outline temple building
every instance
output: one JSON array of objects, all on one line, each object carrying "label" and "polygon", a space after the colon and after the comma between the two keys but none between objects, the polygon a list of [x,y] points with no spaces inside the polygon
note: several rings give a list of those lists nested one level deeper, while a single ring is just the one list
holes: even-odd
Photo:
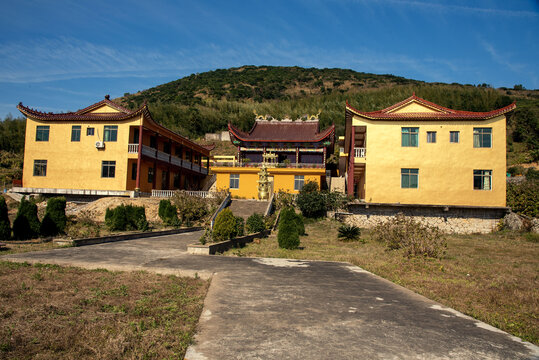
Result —
[{"label": "temple building", "polygon": [[299,119],[294,121],[290,119],[278,120],[258,116],[251,130],[247,132],[242,131],[231,124],[228,125],[231,141],[237,148],[237,154],[234,160],[230,162],[216,162],[212,168],[212,172],[216,174],[216,188],[220,190],[229,190],[232,196],[250,199],[259,199],[258,185],[262,163],[269,158],[266,165],[270,184],[270,192],[284,191],[290,193],[298,193],[305,182],[314,181],[320,185],[325,183],[326,169],[326,157],[333,152],[334,142],[334,125],[320,132],[319,121],[315,115],[306,120]]},{"label": "temple building", "polygon": [[345,111],[345,135],[342,143],[340,171],[346,178],[347,193],[371,204],[412,204],[487,207],[505,207],[506,201],[506,114],[517,107],[514,103],[502,108],[486,112],[474,112],[449,109],[420,98],[414,95],[403,101],[381,110],[370,112],[359,111],[347,103]]},{"label": "temple building", "polygon": [[28,108],[20,103],[17,108],[27,117],[25,143],[22,187],[14,190],[23,193],[48,193],[53,194],[134,196],[150,193],[154,190],[182,189],[199,190],[208,175],[210,149],[202,146],[158,124],[152,117],[146,104],[133,111],[112,102],[107,95],[103,100],[78,111],[65,113],[47,113]]}]

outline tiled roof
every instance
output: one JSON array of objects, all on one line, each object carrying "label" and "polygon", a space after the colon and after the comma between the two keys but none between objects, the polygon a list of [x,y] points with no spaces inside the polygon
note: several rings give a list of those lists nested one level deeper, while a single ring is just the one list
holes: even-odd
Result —
[{"label": "tiled roof", "polygon": [[[346,102],[346,111],[372,120],[406,120],[410,119],[427,120],[487,120],[514,110],[517,107],[515,102],[505,107],[487,112],[475,112],[450,109],[436,104],[416,96],[414,92],[412,96],[404,100],[385,109],[369,112],[363,112],[356,109]],[[399,113],[393,112],[413,102],[417,103],[434,110],[434,112],[419,112]]]},{"label": "tiled roof", "polygon": [[231,134],[241,141],[254,142],[318,142],[332,135],[335,130],[335,126],[333,125],[319,133],[319,120],[298,120],[294,121],[290,120],[263,120],[257,119],[252,129],[247,133],[238,129],[231,124],[227,125]]}]

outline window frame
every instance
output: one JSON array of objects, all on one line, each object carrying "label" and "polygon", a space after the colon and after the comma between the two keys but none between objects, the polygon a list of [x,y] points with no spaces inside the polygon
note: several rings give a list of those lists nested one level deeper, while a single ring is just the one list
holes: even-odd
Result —
[{"label": "window frame", "polygon": [[230,174],[229,181],[229,189],[239,189],[240,174]]},{"label": "window frame", "polygon": [[[419,127],[401,127],[401,147],[419,147]],[[415,146],[413,143],[413,139],[415,139]],[[408,141],[405,141],[405,139],[408,139]],[[405,142],[409,143],[405,145]]]},{"label": "window frame", "polygon": [[81,136],[81,126],[79,125],[72,125],[71,136],[71,142],[80,142]]},{"label": "window frame", "polygon": [[47,172],[47,160],[41,159],[35,159],[34,161],[33,176],[45,177]]},{"label": "window frame", "polygon": [[116,161],[114,160],[104,160],[102,161],[101,172],[101,178],[115,178],[115,173]]},{"label": "window frame", "polygon": [[[478,128],[480,127],[476,128],[473,128],[473,147],[476,148],[492,148],[492,128],[490,127],[484,127]],[[488,139],[489,144],[488,145],[490,146],[485,146],[485,139]]]},{"label": "window frame", "polygon": [[437,141],[437,132],[435,131],[427,131],[427,143],[436,143]]},{"label": "window frame", "polygon": [[[460,143],[460,131],[450,131],[450,135],[449,142],[452,143]],[[456,141],[454,141],[453,135],[456,135]]]},{"label": "window frame", "polygon": [[95,128],[93,127],[87,127],[86,136],[94,136],[95,132]]},{"label": "window frame", "polygon": [[[418,189],[419,187],[419,169],[417,168],[401,168],[401,189]],[[415,187],[411,180],[415,175]],[[404,180],[407,179],[406,181]]]},{"label": "window frame", "polygon": [[131,180],[135,180],[136,182],[137,172],[137,163],[135,162],[132,163],[131,176]]},{"label": "window frame", "polygon": [[[493,170],[475,169],[473,171],[473,190],[488,191],[492,191],[492,176]],[[488,188],[485,188],[485,179],[488,178]],[[477,183],[480,185],[476,187],[476,180],[480,180]]]},{"label": "window frame", "polygon": [[48,142],[49,140],[50,130],[50,126],[48,125],[37,125],[36,128],[36,134],[35,141],[38,142]]},{"label": "window frame", "polygon": [[103,141],[106,142],[117,142],[118,129],[118,125],[106,125],[104,126],[104,130]]},{"label": "window frame", "polygon": [[305,183],[305,180],[304,175],[294,175],[294,190],[297,191],[301,191]]},{"label": "window frame", "polygon": [[154,172],[154,168],[153,167],[149,167],[148,170],[148,183],[152,184],[155,176]]}]

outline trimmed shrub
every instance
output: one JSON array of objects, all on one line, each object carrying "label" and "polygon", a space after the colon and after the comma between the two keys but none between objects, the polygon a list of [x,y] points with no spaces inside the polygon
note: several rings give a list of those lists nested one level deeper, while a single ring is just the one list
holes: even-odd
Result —
[{"label": "trimmed shrub", "polygon": [[243,236],[244,235],[245,223],[244,219],[241,217],[236,217],[236,224],[235,233],[233,237]]},{"label": "trimmed shrub", "polygon": [[255,213],[250,216],[249,217],[246,222],[246,228],[248,233],[257,233],[265,230],[266,228],[264,221],[264,219],[262,215],[257,213]]},{"label": "trimmed shrub", "polygon": [[379,224],[373,229],[374,239],[385,244],[389,250],[403,249],[406,257],[420,256],[436,258],[440,258],[444,255],[447,244],[445,238],[438,228],[424,225],[402,215],[397,215],[396,217],[383,223]]},{"label": "trimmed shrub", "polygon": [[66,199],[62,197],[56,198],[50,198],[47,202],[46,212],[40,227],[40,234],[47,236],[53,236],[64,232],[66,227],[67,219],[65,212],[66,204]]},{"label": "trimmed shrub", "polygon": [[312,218],[319,218],[325,216],[326,212],[326,199],[325,195],[318,190],[318,184],[315,182],[307,182],[304,186],[297,197],[296,202],[302,213],[305,217]]},{"label": "trimmed shrub", "polygon": [[507,172],[512,176],[520,175],[524,175],[525,173],[525,168],[522,166],[518,165],[507,168]]},{"label": "trimmed shrub", "polygon": [[6,240],[11,238],[11,230],[10,223],[8,215],[8,210],[6,202],[4,197],[0,195],[0,239]]},{"label": "trimmed shrub", "polygon": [[110,230],[114,231],[137,230],[147,231],[148,227],[148,223],[146,219],[144,206],[121,205],[113,209],[107,208],[105,216],[105,223]]},{"label": "trimmed shrub", "polygon": [[165,225],[174,226],[180,226],[181,222],[178,217],[177,210],[176,206],[171,204],[170,200],[164,199],[159,202],[158,214],[161,219]]},{"label": "trimmed shrub", "polygon": [[361,233],[361,232],[360,228],[354,225],[350,225],[344,224],[339,227],[338,232],[338,239],[345,241],[355,241],[359,240]]},{"label": "trimmed shrub", "polygon": [[37,214],[37,208],[36,204],[32,202],[27,200],[24,196],[20,202],[16,218],[13,225],[13,232],[14,238],[20,240],[24,240],[34,238],[39,236],[40,228],[40,223]]},{"label": "trimmed shrub", "polygon": [[298,235],[305,235],[305,229],[304,224],[303,217],[301,214],[297,214],[294,209],[294,208],[289,207],[282,210],[280,216],[280,221],[291,221],[295,224],[297,229]]},{"label": "trimmed shrub", "polygon": [[289,249],[297,249],[300,243],[297,225],[291,217],[286,216],[280,220],[279,225],[277,239],[278,237],[278,243],[280,248]]},{"label": "trimmed shrub", "polygon": [[237,221],[235,217],[230,209],[226,208],[219,213],[215,221],[213,232],[213,237],[215,241],[221,241],[228,240],[234,237],[236,233],[237,229]]}]

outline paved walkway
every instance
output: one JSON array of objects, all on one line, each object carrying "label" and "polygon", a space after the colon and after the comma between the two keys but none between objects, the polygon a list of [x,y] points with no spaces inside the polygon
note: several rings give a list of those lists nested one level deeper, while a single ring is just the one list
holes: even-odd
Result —
[{"label": "paved walkway", "polygon": [[2,260],[37,262],[117,270],[142,270],[213,278],[205,303],[195,344],[189,348],[186,356],[187,360],[206,359],[539,359],[539,348],[501,331],[423,297],[365,271],[358,267],[343,263],[278,259],[261,259],[190,255],[186,253],[186,244],[196,241],[202,232],[198,232],[89,246],[4,256]]}]

